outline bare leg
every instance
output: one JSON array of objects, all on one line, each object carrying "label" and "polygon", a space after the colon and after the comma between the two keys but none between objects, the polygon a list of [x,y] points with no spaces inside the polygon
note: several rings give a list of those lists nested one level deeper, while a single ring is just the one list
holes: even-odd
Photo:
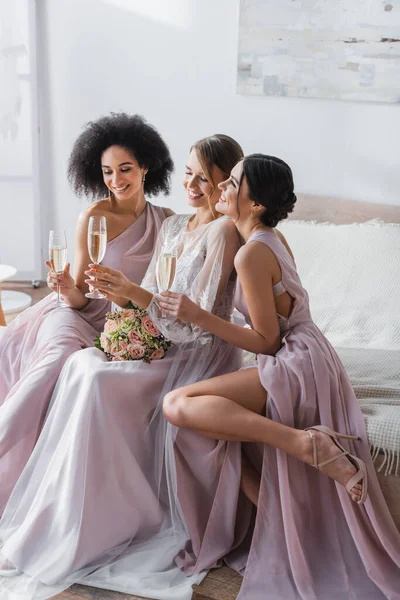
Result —
[{"label": "bare leg", "polygon": [[[309,464],[313,464],[312,445],[311,439],[307,432],[295,429],[274,421],[261,415],[267,399],[267,394],[260,381],[257,368],[251,368],[190,385],[167,394],[164,400],[164,413],[167,420],[177,426],[196,430],[216,439],[223,439],[260,442],[273,446]],[[343,485],[356,473],[356,467],[344,457],[321,468],[321,471]],[[320,432],[315,432],[317,440],[320,463],[340,453],[337,447],[328,436]],[[356,501],[361,497],[361,485],[358,484],[351,489],[351,498]]]}]

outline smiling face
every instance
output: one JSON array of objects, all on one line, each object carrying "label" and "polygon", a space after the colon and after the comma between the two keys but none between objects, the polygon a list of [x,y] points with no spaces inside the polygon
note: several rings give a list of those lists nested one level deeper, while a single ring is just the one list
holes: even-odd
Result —
[{"label": "smiling face", "polygon": [[120,146],[114,145],[106,149],[103,153],[101,159],[101,165],[105,184],[118,200],[129,199],[142,191],[143,187],[143,175],[147,172],[147,168],[142,168],[134,157],[127,150]]},{"label": "smiling face", "polygon": [[218,184],[225,179],[224,173],[215,165],[211,165],[210,173],[214,184],[208,180],[200,163],[195,148],[190,153],[187,164],[185,168],[185,174],[183,180],[183,184],[187,192],[188,201],[190,206],[197,209],[211,206],[213,209],[220,195],[218,188]]},{"label": "smiling face", "polygon": [[[251,215],[252,203],[249,197],[247,182],[245,178],[242,179],[243,167],[243,161],[239,161],[232,170],[230,177],[226,180],[219,184],[220,193],[220,197],[215,207],[218,212],[230,217],[235,221],[245,221],[247,217]],[[239,192],[239,185],[240,187],[240,195]]]}]

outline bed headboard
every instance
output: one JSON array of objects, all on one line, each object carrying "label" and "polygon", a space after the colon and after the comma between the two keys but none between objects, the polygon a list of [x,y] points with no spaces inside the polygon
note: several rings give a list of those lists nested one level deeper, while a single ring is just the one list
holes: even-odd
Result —
[{"label": "bed headboard", "polygon": [[322,222],[329,222],[337,224],[359,223],[375,219],[379,219],[388,223],[400,223],[400,206],[370,203],[304,194],[297,194],[298,199],[294,211],[289,217],[290,220],[298,220]]}]

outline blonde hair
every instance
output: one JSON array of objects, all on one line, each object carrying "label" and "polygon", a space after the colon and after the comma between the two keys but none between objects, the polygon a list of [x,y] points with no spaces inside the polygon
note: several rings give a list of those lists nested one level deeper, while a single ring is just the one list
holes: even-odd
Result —
[{"label": "blonde hair", "polygon": [[195,150],[204,174],[212,188],[208,198],[208,205],[215,220],[218,215],[211,203],[211,198],[217,187],[212,176],[212,165],[217,166],[228,179],[232,168],[245,156],[241,147],[232,137],[222,134],[217,134],[200,139],[192,145],[191,150]]}]

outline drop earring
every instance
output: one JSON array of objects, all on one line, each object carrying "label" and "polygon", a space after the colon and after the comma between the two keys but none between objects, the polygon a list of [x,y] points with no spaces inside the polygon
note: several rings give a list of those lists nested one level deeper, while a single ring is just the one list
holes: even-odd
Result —
[{"label": "drop earring", "polygon": [[142,180],[144,185],[146,177],[146,172],[145,174],[144,172]]}]

